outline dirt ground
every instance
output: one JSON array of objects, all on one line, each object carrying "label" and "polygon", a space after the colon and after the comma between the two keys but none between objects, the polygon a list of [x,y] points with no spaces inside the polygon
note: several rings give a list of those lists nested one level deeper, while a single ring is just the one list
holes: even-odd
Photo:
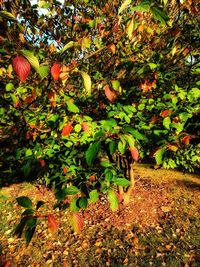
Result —
[{"label": "dirt ground", "polygon": [[[83,230],[78,234],[71,229],[70,216],[70,211],[52,211],[52,205],[55,200],[52,192],[46,188],[27,183],[15,184],[0,189],[0,240],[1,266],[21,266],[26,267],[61,266],[68,267],[75,266],[79,267],[96,266],[168,266],[174,267],[182,266],[187,267],[200,266],[200,215],[199,211],[200,203],[200,177],[196,175],[186,174],[173,170],[155,169],[145,165],[135,165],[135,177],[136,183],[131,195],[131,202],[127,205],[120,204],[119,210],[115,212],[111,211],[105,195],[100,196],[100,201],[90,205],[86,211],[81,211],[80,214],[84,220]],[[53,213],[59,222],[60,226],[57,233],[53,234],[48,231],[47,221],[43,220],[38,225],[34,237],[27,247],[24,238],[13,237],[13,229],[18,222],[23,209],[17,205],[15,198],[22,195],[31,197],[34,201],[43,200],[47,203],[45,212]]]}]

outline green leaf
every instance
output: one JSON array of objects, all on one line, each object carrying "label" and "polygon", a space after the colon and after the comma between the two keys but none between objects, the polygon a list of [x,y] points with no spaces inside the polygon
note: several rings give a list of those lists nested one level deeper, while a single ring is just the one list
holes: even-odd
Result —
[{"label": "green leaf", "polygon": [[152,63],[150,63],[148,64],[151,70],[156,69],[157,65],[158,64]]},{"label": "green leaf", "polygon": [[74,131],[78,133],[79,132],[83,129],[82,128],[80,124],[76,124],[74,128]]},{"label": "green leaf", "polygon": [[112,165],[110,162],[106,161],[102,161],[100,164],[101,166],[107,168],[107,167],[111,167]]},{"label": "green leaf", "polygon": [[33,153],[31,149],[27,149],[25,153],[26,158],[27,157],[32,155]]},{"label": "green leaf", "polygon": [[87,208],[88,202],[87,197],[80,197],[77,201],[77,205],[81,208],[85,210]]},{"label": "green leaf", "polygon": [[105,180],[109,182],[111,182],[113,178],[113,174],[111,170],[109,169],[107,169],[104,171],[105,175]]},{"label": "green leaf", "polygon": [[164,26],[166,23],[169,19],[169,18],[165,12],[157,7],[153,7],[152,6],[151,11],[154,17],[155,18],[160,21]]},{"label": "green leaf", "polygon": [[34,210],[29,208],[25,210],[22,214],[22,216],[28,215],[32,215],[34,212]]},{"label": "green leaf", "polygon": [[38,201],[36,206],[36,210],[38,210],[41,206],[45,204],[45,202],[43,201]]},{"label": "green leaf", "polygon": [[6,86],[6,91],[11,91],[14,87],[13,83],[7,83]]},{"label": "green leaf", "polygon": [[80,111],[78,107],[73,103],[69,102],[67,102],[67,107],[68,111],[75,113],[79,113]]},{"label": "green leaf", "polygon": [[26,227],[31,229],[35,227],[37,222],[37,218],[33,217],[32,218],[28,218],[27,222],[26,223]]},{"label": "green leaf", "polygon": [[26,50],[21,50],[22,53],[27,59],[33,68],[38,72],[39,72],[39,68],[40,68],[39,62],[36,56],[34,56],[33,52]]},{"label": "green leaf", "polygon": [[98,190],[92,190],[89,194],[89,203],[94,203],[99,199],[99,195],[97,191]]},{"label": "green leaf", "polygon": [[103,122],[104,122],[102,126],[102,128],[106,131],[110,131],[112,128],[117,126],[117,123],[115,119],[108,119],[110,120],[102,121]]},{"label": "green leaf", "polygon": [[90,145],[85,154],[86,161],[89,166],[91,166],[93,163],[99,151],[101,146],[101,142],[100,141],[95,143],[94,143]]},{"label": "green leaf", "polygon": [[125,0],[120,7],[118,11],[118,14],[122,13],[130,4],[132,1],[133,0]]},{"label": "green leaf", "polygon": [[119,91],[120,87],[120,82],[117,80],[112,80],[112,86],[114,90]]},{"label": "green leaf", "polygon": [[38,70],[37,71],[41,78],[43,79],[47,77],[49,73],[49,66],[40,66]]},{"label": "green leaf", "polygon": [[144,135],[142,134],[138,131],[129,126],[125,126],[123,129],[124,134],[125,133],[127,132],[133,135],[133,138],[134,136],[137,140],[148,141],[148,138]]},{"label": "green leaf", "polygon": [[27,217],[23,217],[20,221],[20,222],[16,227],[14,231],[14,234],[18,236],[16,237],[19,237],[20,238],[25,227],[26,223],[28,219]]},{"label": "green leaf", "polygon": [[70,210],[75,212],[80,210],[81,209],[77,206],[77,202],[78,198],[74,198],[74,200],[73,198],[70,204]]},{"label": "green leaf", "polygon": [[114,191],[113,190],[109,190],[108,193],[108,202],[109,200],[111,210],[114,211],[118,210],[119,202],[117,197]]},{"label": "green leaf", "polygon": [[63,53],[68,49],[74,46],[75,42],[74,44],[74,41],[69,41],[60,51],[60,53]]},{"label": "green leaf", "polygon": [[78,193],[79,191],[80,190],[76,187],[74,186],[70,186],[65,189],[66,195],[73,195]]},{"label": "green leaf", "polygon": [[55,195],[58,200],[61,201],[65,199],[67,195],[66,188],[67,187],[63,188],[60,188],[56,190]]},{"label": "green leaf", "polygon": [[129,147],[134,147],[135,145],[135,140],[132,135],[129,135],[127,134],[123,136],[126,138],[126,139],[128,143]]},{"label": "green leaf", "polygon": [[15,21],[17,21],[15,17],[12,13],[5,11],[0,11],[0,17],[2,17],[8,20]]},{"label": "green leaf", "polygon": [[36,226],[32,228],[28,228],[25,230],[24,237],[25,235],[26,244],[29,244],[35,232],[36,228]]},{"label": "green leaf", "polygon": [[114,185],[115,183],[116,185],[126,187],[130,185],[130,181],[124,178],[118,178],[114,181]]},{"label": "green leaf", "polygon": [[83,79],[85,90],[88,96],[90,96],[92,91],[92,85],[90,76],[85,72],[81,71],[78,72],[81,74],[81,75]]},{"label": "green leaf", "polygon": [[117,148],[116,142],[113,140],[109,143],[109,150],[111,155],[114,154]]},{"label": "green leaf", "polygon": [[170,117],[167,117],[163,119],[163,127],[164,125],[166,129],[170,129],[171,120]]},{"label": "green leaf", "polygon": [[147,0],[143,0],[140,4],[132,8],[133,11],[145,12],[149,12],[151,3],[151,1]]},{"label": "green leaf", "polygon": [[126,150],[126,141],[121,135],[120,140],[118,143],[118,149],[121,154],[124,154]]},{"label": "green leaf", "polygon": [[31,208],[32,206],[32,201],[30,200],[31,199],[25,196],[21,196],[21,197],[16,198],[18,204],[23,207],[27,208]]},{"label": "green leaf", "polygon": [[163,154],[165,153],[166,149],[167,148],[161,148],[157,150],[154,154],[155,160],[156,160],[156,164],[159,165],[162,163]]}]

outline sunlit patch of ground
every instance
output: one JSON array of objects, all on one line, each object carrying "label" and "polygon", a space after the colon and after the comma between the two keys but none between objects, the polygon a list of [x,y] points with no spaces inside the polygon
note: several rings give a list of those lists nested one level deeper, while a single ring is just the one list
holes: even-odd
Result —
[{"label": "sunlit patch of ground", "polygon": [[[200,215],[199,211],[200,203],[200,177],[175,171],[160,169],[156,170],[146,166],[137,165],[134,170],[135,174],[136,184],[132,194],[130,203],[126,206],[120,205],[119,210],[115,212],[111,212],[105,196],[101,196],[101,201],[90,206],[88,210],[81,212],[85,222],[84,230],[79,234],[73,233],[70,224],[68,212],[51,211],[51,207],[55,200],[52,192],[44,187],[37,187],[28,183],[14,184],[0,190],[0,211],[1,225],[0,230],[1,258],[2,262],[7,260],[11,266],[37,267],[42,266],[76,266],[80,267],[91,266],[168,266],[174,267],[182,266],[189,267],[200,266]],[[53,212],[60,222],[60,227],[56,235],[48,232],[46,219],[42,221],[37,227],[36,233],[28,247],[26,247],[24,239],[17,239],[12,233],[13,227],[19,220],[22,209],[15,203],[15,196],[26,195],[35,201],[42,200],[48,203],[44,212]]]}]

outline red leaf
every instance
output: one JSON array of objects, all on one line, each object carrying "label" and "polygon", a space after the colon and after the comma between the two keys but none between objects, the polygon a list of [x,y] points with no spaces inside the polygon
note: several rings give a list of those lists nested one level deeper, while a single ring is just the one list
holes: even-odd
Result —
[{"label": "red leaf", "polygon": [[158,116],[154,115],[153,115],[150,121],[153,125],[154,124],[157,123],[158,119]]},{"label": "red leaf", "polygon": [[59,227],[59,223],[58,222],[54,216],[55,215],[50,214],[49,216],[48,214],[48,228],[49,232],[53,233],[57,231]]},{"label": "red leaf", "polygon": [[82,230],[84,226],[84,221],[80,214],[78,213],[73,213],[72,218],[72,227],[74,231],[75,232],[80,233]]},{"label": "red leaf", "polygon": [[63,128],[62,131],[62,135],[65,136],[67,136],[72,132],[73,128],[72,123],[68,123],[70,124],[66,124]]},{"label": "red leaf", "polygon": [[191,137],[192,136],[186,136],[182,138],[182,142],[185,146],[189,145]]},{"label": "red leaf", "polygon": [[104,88],[105,92],[105,94],[108,100],[112,103],[116,100],[117,96],[117,95],[114,91],[113,92],[107,84]]},{"label": "red leaf", "polygon": [[84,122],[80,125],[82,126],[82,130],[85,132],[90,132],[90,127],[87,122]]},{"label": "red leaf", "polygon": [[130,147],[129,150],[131,153],[132,158],[136,161],[138,161],[139,157],[139,153],[136,147]]},{"label": "red leaf", "polygon": [[162,111],[160,115],[162,115],[160,116],[164,118],[167,117],[170,113],[171,115],[171,110],[167,109],[163,111]]},{"label": "red leaf", "polygon": [[32,95],[27,97],[26,97],[24,101],[25,101],[25,103],[29,104],[33,102],[35,100],[36,96],[36,90],[33,90]]},{"label": "red leaf", "polygon": [[25,58],[21,56],[18,56],[14,58],[12,62],[14,71],[15,71],[19,78],[21,82],[26,82],[27,79],[30,73],[31,68],[29,63]]},{"label": "red leaf", "polygon": [[55,82],[56,81],[59,79],[60,71],[61,69],[59,64],[55,63],[54,63],[51,69],[51,74]]}]

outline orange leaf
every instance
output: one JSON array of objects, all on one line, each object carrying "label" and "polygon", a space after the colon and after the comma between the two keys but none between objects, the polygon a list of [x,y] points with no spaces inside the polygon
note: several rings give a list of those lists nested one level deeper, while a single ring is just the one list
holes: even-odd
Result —
[{"label": "orange leaf", "polygon": [[151,83],[145,80],[141,85],[140,83],[140,88],[144,93],[152,90],[153,83]]},{"label": "orange leaf", "polygon": [[80,233],[82,230],[84,225],[84,221],[80,214],[78,213],[73,213],[72,218],[72,227],[74,231],[75,232]]},{"label": "orange leaf", "polygon": [[109,51],[114,54],[116,53],[116,48],[115,44],[111,43],[113,44],[110,44],[107,46],[108,50]]},{"label": "orange leaf", "polygon": [[55,215],[50,214],[49,216],[48,214],[48,228],[49,232],[53,233],[57,231],[59,227],[59,223],[58,222],[54,216]]},{"label": "orange leaf", "polygon": [[121,193],[115,192],[116,195],[118,199],[119,203],[122,203],[123,199],[123,195],[119,194]]},{"label": "orange leaf", "polygon": [[113,92],[107,84],[104,88],[105,92],[105,94],[108,100],[112,103],[116,100],[117,96],[117,95],[114,91]]},{"label": "orange leaf", "polygon": [[130,147],[129,150],[131,153],[132,158],[136,161],[138,161],[139,157],[139,153],[136,147]]},{"label": "orange leaf", "polygon": [[65,175],[68,171],[68,168],[66,167],[65,168],[64,166],[63,171]]},{"label": "orange leaf", "polygon": [[63,128],[62,131],[62,135],[65,136],[67,136],[72,132],[73,128],[72,123],[68,123],[70,124],[66,124]]},{"label": "orange leaf", "polygon": [[51,74],[55,82],[56,81],[59,79],[60,71],[61,67],[60,69],[60,65],[54,62],[54,63],[51,69]]}]

